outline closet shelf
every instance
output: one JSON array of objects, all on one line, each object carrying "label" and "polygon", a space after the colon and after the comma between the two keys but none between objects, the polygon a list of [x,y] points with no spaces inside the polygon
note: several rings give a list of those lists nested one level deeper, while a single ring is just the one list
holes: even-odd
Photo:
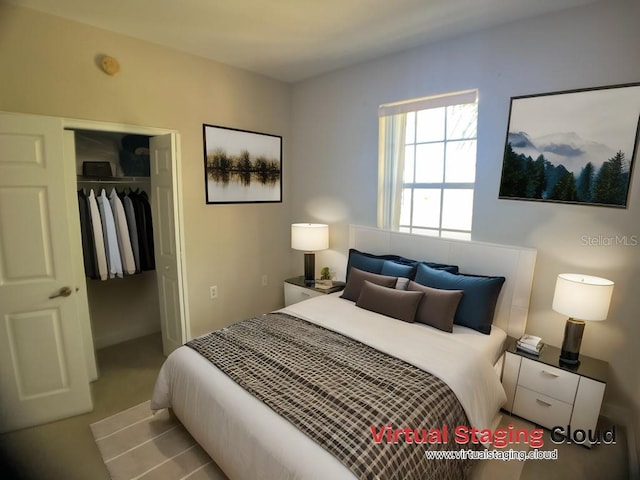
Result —
[{"label": "closet shelf", "polygon": [[77,176],[77,182],[85,184],[126,184],[139,183],[150,184],[150,177],[93,177]]}]

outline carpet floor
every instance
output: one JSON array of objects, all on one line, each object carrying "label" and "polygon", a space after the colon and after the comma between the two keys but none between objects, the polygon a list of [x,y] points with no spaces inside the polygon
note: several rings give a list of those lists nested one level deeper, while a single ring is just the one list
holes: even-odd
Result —
[{"label": "carpet floor", "polygon": [[226,477],[208,455],[195,441],[175,417],[166,410],[153,414],[148,401],[91,424],[90,429],[112,480],[176,480],[180,479],[197,480],[224,480]]}]

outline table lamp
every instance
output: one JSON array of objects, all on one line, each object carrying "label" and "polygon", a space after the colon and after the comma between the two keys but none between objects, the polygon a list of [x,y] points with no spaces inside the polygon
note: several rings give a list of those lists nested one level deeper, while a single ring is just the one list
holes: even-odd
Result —
[{"label": "table lamp", "polygon": [[304,269],[305,285],[311,286],[315,284],[315,256],[314,252],[321,250],[328,249],[329,245],[329,234],[328,225],[324,224],[300,223],[291,224],[291,248],[304,251]]},{"label": "table lamp", "polygon": [[569,317],[565,324],[564,337],[560,357],[560,362],[572,365],[579,363],[579,352],[585,326],[585,320],[596,321],[605,320],[607,316],[614,285],[612,281],[602,278],[587,275],[568,273],[558,274],[552,306],[554,311]]}]

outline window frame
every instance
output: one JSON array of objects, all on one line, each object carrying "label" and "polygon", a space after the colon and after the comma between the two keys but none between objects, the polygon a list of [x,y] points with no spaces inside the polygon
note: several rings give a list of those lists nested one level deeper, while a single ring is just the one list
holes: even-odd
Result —
[{"label": "window frame", "polygon": [[[381,212],[385,207],[380,205],[386,201],[381,189],[388,188],[390,182],[385,182],[384,178],[379,179],[379,226],[403,232],[449,238],[471,239],[473,224],[473,205],[475,193],[478,129],[478,90],[469,90],[382,105],[379,110],[381,121],[380,175],[383,177],[389,169],[382,169],[383,162],[390,162],[382,157],[389,152],[384,145],[385,137],[382,130],[384,123],[381,118],[396,115],[405,115],[402,125],[405,130],[402,135],[404,144],[398,147],[403,159],[399,162],[403,172],[397,172],[401,177],[401,181],[396,184],[395,200],[399,205],[405,201],[405,191],[409,190],[408,224],[402,213],[402,207],[398,208],[392,225],[381,225]],[[462,141],[471,141],[475,143],[474,156],[474,169],[473,182],[446,182],[448,147]],[[443,226],[446,191],[469,190],[472,196],[470,208],[471,224],[469,230]],[[416,181],[417,151],[419,145],[429,145],[441,144],[443,149],[442,181],[436,182]],[[420,189],[438,191],[439,199],[437,227],[414,225],[415,192]],[[475,136],[448,136],[448,123],[451,119],[448,107],[475,103]],[[444,108],[444,132],[442,140],[419,140],[418,131],[418,112],[437,108]],[[413,181],[407,182],[405,178],[406,162],[412,161]],[[411,124],[414,130],[411,136],[412,141],[408,142],[406,129]],[[413,156],[410,160],[406,154],[406,149],[413,147]],[[409,121],[408,115],[413,115],[413,122]]]}]

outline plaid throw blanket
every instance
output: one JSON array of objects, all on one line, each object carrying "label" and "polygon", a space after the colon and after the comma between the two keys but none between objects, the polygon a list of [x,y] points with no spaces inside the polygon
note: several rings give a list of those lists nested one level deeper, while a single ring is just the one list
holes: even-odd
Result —
[{"label": "plaid throw blanket", "polygon": [[[284,313],[272,313],[241,322],[190,341],[186,344],[205,357],[232,379],[331,453],[360,479],[439,479],[460,479],[465,477],[470,464],[461,460],[426,460],[425,450],[452,450],[462,448],[453,441],[453,429],[459,425],[468,425],[468,420],[454,393],[442,380],[414,366],[340,334]],[[387,430],[408,428],[418,430],[442,429],[445,424],[450,431],[447,444],[406,443],[402,435],[397,442],[388,442]],[[384,428],[385,433],[375,442],[373,433],[380,434]]]}]

